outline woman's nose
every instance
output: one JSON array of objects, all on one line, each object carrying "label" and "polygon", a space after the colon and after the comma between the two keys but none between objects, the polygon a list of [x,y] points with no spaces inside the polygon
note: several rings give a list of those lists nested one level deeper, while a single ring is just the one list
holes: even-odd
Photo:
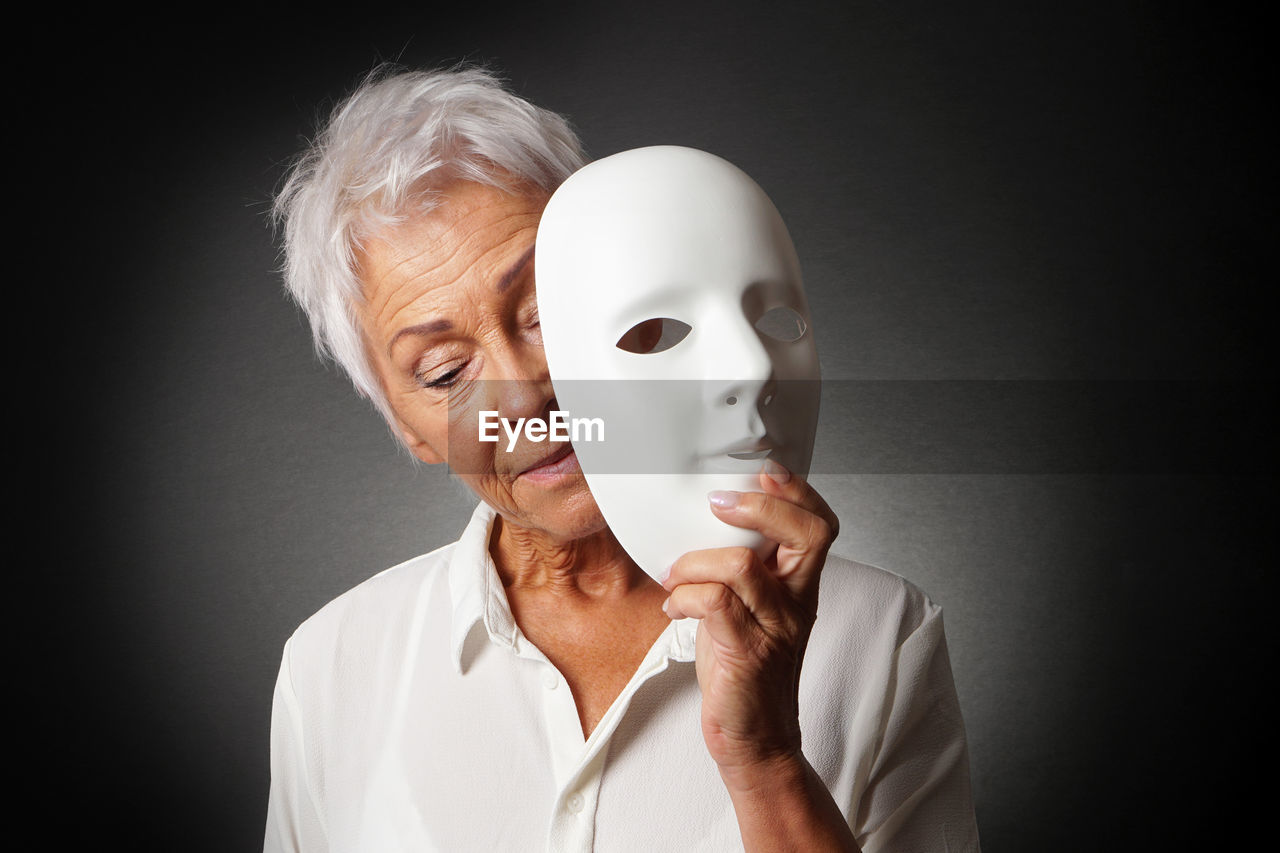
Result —
[{"label": "woman's nose", "polygon": [[494,358],[494,365],[489,377],[497,407],[505,418],[543,416],[554,398],[543,347],[525,341],[520,346],[510,346]]}]

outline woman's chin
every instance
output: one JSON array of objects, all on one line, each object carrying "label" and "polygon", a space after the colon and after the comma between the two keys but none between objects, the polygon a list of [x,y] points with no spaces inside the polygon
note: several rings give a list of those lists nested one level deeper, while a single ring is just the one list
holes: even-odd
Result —
[{"label": "woman's chin", "polygon": [[497,511],[507,523],[532,531],[540,532],[556,540],[567,541],[583,538],[607,529],[607,524],[572,453],[568,469],[551,472],[544,471],[535,476],[520,475],[505,489],[487,489],[476,483],[469,483],[473,492]]},{"label": "woman's chin", "polygon": [[539,508],[536,518],[538,528],[555,537],[564,540],[574,540],[593,535],[607,529],[607,524],[593,496],[579,472],[577,483],[554,497],[549,505]]}]

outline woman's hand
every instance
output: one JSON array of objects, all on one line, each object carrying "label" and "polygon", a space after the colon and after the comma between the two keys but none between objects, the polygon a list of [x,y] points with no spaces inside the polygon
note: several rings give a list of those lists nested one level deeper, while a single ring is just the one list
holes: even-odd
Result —
[{"label": "woman's hand", "polygon": [[697,636],[696,669],[702,692],[702,727],[706,744],[730,790],[752,788],[803,763],[798,715],[798,683],[805,649],[816,615],[820,572],[838,529],[838,520],[824,500],[808,484],[772,462],[760,477],[763,493],[713,492],[710,497],[714,515],[730,525],[757,530],[779,546],[765,562],[748,548],[721,548],[686,553],[674,564],[663,585],[671,594],[663,608],[672,619],[692,617],[702,620]]},{"label": "woman's hand", "polygon": [[671,593],[663,608],[672,619],[694,617],[702,620],[697,636],[696,667],[702,694],[702,728],[707,747],[718,766],[734,806],[746,851],[856,851],[860,850],[845,816],[802,753],[798,712],[798,688],[802,662],[817,612],[819,577],[829,549],[838,534],[838,520],[824,500],[804,481],[771,462],[760,478],[764,493],[714,492],[709,496],[715,516],[732,525],[756,530],[779,545],[766,561],[747,548],[713,549],[686,553],[674,564],[663,584]]}]

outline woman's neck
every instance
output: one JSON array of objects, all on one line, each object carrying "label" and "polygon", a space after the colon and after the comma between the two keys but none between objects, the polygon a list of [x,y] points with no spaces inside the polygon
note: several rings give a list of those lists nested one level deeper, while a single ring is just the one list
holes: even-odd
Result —
[{"label": "woman's neck", "polygon": [[543,531],[521,528],[498,515],[495,519],[489,550],[504,586],[510,591],[534,591],[599,599],[620,597],[652,582],[625,552],[607,526],[584,537],[560,541]]}]

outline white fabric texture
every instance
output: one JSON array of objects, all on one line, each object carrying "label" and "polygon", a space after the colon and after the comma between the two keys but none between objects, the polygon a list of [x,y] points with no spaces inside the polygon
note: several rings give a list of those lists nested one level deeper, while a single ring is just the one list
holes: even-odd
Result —
[{"label": "white fabric texture", "polygon": [[[264,851],[395,853],[399,851],[742,851],[734,809],[700,734],[700,695],[693,664],[697,620],[675,620],[660,636],[620,696],[584,742],[573,696],[557,671],[516,626],[487,548],[494,512],[482,502],[459,541],[383,572],[336,599],[302,624],[286,644],[274,698],[271,739],[271,785]],[[800,708],[804,754],[833,794],[866,853],[969,853],[979,849],[970,791],[966,742],[945,643],[941,610],[913,585],[891,573],[830,555],[821,577],[819,613],[802,666]]]}]

